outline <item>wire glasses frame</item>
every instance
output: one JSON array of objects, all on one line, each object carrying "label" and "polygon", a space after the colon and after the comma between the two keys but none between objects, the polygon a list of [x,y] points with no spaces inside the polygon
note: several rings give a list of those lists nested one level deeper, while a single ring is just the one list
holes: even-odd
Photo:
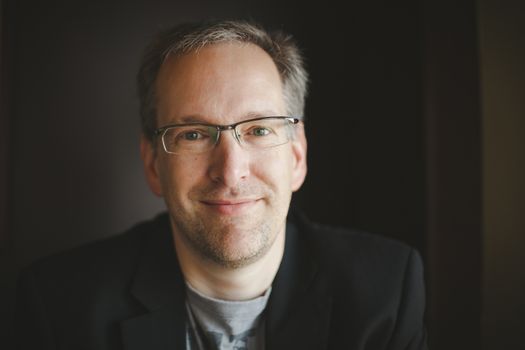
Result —
[{"label": "wire glasses frame", "polygon": [[222,131],[232,130],[235,138],[241,147],[249,149],[262,149],[274,147],[287,143],[293,138],[293,126],[299,123],[300,119],[295,117],[283,116],[270,116],[245,120],[229,125],[219,125],[203,123],[196,123],[174,124],[164,126],[155,130],[154,135],[161,138],[162,144],[165,151],[170,154],[197,154],[206,152],[214,148],[216,144],[220,141],[220,135]]}]

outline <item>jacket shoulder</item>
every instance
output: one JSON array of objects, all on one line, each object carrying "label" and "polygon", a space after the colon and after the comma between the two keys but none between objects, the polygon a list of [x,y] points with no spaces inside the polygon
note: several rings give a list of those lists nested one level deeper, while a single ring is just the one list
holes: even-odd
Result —
[{"label": "jacket shoulder", "polygon": [[333,292],[342,299],[346,299],[351,294],[361,302],[360,308],[375,308],[382,304],[386,308],[394,310],[394,305],[402,299],[402,295],[408,284],[417,285],[418,294],[424,293],[423,276],[423,264],[419,251],[403,242],[375,234],[362,231],[308,222],[299,232],[309,243],[310,254],[317,263],[322,274],[328,277]]},{"label": "jacket shoulder", "polygon": [[392,263],[396,261],[405,261],[412,254],[420,255],[414,248],[403,242],[377,234],[355,229],[352,229],[309,222],[309,239],[311,240],[312,246],[317,247],[318,252],[323,258],[323,260],[331,260],[335,263],[344,265],[369,262],[369,264],[378,263],[382,265],[386,263]]},{"label": "jacket shoulder", "polygon": [[20,274],[19,283],[23,284],[25,280],[30,279],[43,288],[88,288],[102,282],[109,282],[116,283],[120,281],[125,284],[125,279],[129,279],[135,270],[138,260],[148,236],[158,230],[162,218],[160,215],[152,220],[138,223],[126,231],[107,238],[102,239],[44,257],[35,261],[23,268]]}]

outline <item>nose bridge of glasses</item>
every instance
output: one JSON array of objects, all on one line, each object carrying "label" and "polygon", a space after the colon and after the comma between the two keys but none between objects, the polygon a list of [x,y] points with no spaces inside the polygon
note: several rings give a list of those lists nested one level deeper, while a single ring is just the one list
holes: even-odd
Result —
[{"label": "nose bridge of glasses", "polygon": [[237,127],[238,123],[234,124],[228,125],[217,125],[216,127],[218,135],[217,135],[216,139],[216,143],[220,142],[221,135],[223,131],[232,131],[234,139],[236,140],[238,144],[242,146],[242,143],[239,132],[238,133]]}]

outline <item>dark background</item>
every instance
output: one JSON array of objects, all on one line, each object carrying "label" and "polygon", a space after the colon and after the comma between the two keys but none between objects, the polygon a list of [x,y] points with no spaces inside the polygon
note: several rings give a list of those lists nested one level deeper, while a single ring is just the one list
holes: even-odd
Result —
[{"label": "dark background", "polygon": [[432,349],[501,349],[522,347],[525,283],[521,269],[525,262],[524,218],[525,136],[524,12],[521,1],[478,0],[370,1],[340,3],[266,0],[192,1],[71,1],[3,0],[1,18],[0,216],[0,348],[9,343],[18,268],[39,257],[120,232],[136,222],[151,217],[163,208],[163,203],[148,192],[142,172],[138,151],[139,123],[135,78],[142,49],[156,32],[180,21],[214,18],[253,18],[269,28],[291,31],[303,47],[311,77],[311,87],[306,109],[309,171],[306,183],[293,200],[314,220],[330,224],[363,229],[403,241],[418,248],[425,261],[428,302],[427,319]]}]

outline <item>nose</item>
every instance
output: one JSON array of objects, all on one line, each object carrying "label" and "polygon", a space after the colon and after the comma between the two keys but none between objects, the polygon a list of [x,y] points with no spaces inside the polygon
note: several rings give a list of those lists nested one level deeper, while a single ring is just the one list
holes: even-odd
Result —
[{"label": "nose", "polygon": [[211,159],[209,169],[209,176],[213,181],[222,183],[227,187],[235,187],[243,180],[249,176],[250,172],[250,156],[247,150],[242,148],[234,134],[236,130],[230,129],[221,131],[219,139],[213,150],[210,154]]}]

